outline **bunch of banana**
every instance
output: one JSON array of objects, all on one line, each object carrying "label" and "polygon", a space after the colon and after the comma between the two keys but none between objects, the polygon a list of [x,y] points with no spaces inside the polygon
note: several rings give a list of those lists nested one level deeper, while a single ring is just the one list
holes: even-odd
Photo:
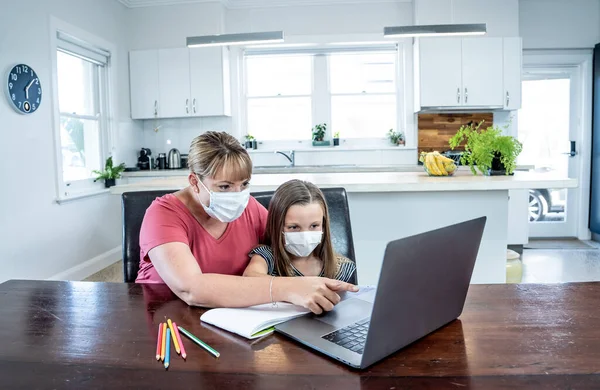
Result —
[{"label": "bunch of banana", "polygon": [[457,168],[455,161],[451,159],[442,155],[439,152],[435,151],[430,153],[422,152],[419,159],[424,165],[426,172],[431,176],[446,176],[453,175]]}]

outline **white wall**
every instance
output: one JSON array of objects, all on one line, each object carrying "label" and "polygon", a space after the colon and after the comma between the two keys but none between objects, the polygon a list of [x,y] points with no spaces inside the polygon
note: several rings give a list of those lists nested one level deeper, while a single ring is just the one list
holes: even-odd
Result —
[{"label": "white wall", "polygon": [[[2,149],[0,205],[0,282],[12,278],[48,278],[116,248],[121,244],[119,197],[104,195],[75,201],[61,205],[56,204],[56,179],[52,111],[50,29],[50,17],[53,16],[113,43],[119,48],[116,78],[119,86],[128,86],[128,80],[126,47],[122,45],[126,25],[125,8],[116,1],[76,0],[31,0],[26,2],[3,2],[0,29],[0,65],[3,89],[7,70],[16,63],[27,63],[38,73],[44,93],[42,103],[37,112],[27,116],[17,114],[9,105],[3,93],[0,99],[0,108]],[[129,118],[129,103],[128,88],[116,90],[117,102],[116,121],[119,125],[114,140],[121,146],[116,154],[127,155],[139,131]],[[119,260],[120,254],[112,253],[113,260]]]},{"label": "white wall", "polygon": [[523,39],[523,49],[556,48],[592,48],[596,43],[600,43],[600,1],[596,0],[520,0],[519,8],[520,18],[520,32]]}]

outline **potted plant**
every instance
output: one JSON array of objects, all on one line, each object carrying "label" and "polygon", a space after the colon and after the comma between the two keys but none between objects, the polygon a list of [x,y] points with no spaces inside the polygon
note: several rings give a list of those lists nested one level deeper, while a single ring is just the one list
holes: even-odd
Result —
[{"label": "potted plant", "polygon": [[469,165],[473,174],[477,174],[477,170],[486,175],[512,175],[516,167],[516,160],[522,149],[522,145],[518,140],[511,136],[503,135],[502,129],[493,125],[483,130],[480,130],[483,121],[476,126],[471,125],[463,126],[458,131],[450,140],[450,148],[454,149],[464,144],[465,151],[461,158],[462,165]]},{"label": "potted plant", "polygon": [[340,135],[339,131],[334,133],[333,141],[333,145],[335,146],[339,146],[339,133]]},{"label": "potted plant", "polygon": [[125,164],[123,163],[117,166],[113,166],[113,162],[112,157],[108,157],[105,164],[105,169],[102,171],[95,170],[92,172],[99,176],[93,181],[104,180],[106,189],[111,187],[115,185],[116,179],[120,178],[122,173],[125,169]]},{"label": "potted plant", "polygon": [[388,133],[388,137],[390,141],[393,145],[405,145],[405,141],[404,134],[401,132],[396,132],[392,129],[390,129]]},{"label": "potted plant", "polygon": [[245,147],[246,149],[250,149],[253,148],[253,143],[255,140],[255,139],[252,135],[248,134],[245,137]]},{"label": "potted plant", "polygon": [[312,141],[313,146],[327,146],[331,145],[329,140],[324,140],[324,139],[326,132],[327,127],[326,123],[321,123],[323,124],[317,124],[312,130],[312,137],[313,143]]}]

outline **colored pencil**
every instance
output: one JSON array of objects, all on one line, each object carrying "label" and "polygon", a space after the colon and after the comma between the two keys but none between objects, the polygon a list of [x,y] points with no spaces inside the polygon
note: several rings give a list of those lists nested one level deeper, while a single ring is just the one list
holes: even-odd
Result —
[{"label": "colored pencil", "polygon": [[180,331],[191,340],[198,345],[213,355],[218,358],[220,355],[220,353],[205,343],[189,332],[180,326],[178,326],[179,331]]},{"label": "colored pencil", "polygon": [[170,350],[171,336],[170,332],[165,332],[167,333],[166,340],[166,347],[164,365],[165,369],[169,369],[168,368],[170,364]]},{"label": "colored pencil", "polygon": [[183,344],[181,338],[179,330],[175,322],[173,322],[173,328],[175,332],[175,335],[180,347],[182,359],[186,359],[187,355]]},{"label": "colored pencil", "polygon": [[156,350],[156,359],[158,362],[161,358],[162,342],[162,333],[163,325],[164,324],[160,323],[158,329],[157,347]]},{"label": "colored pencil", "polygon": [[166,331],[167,324],[166,323],[162,323],[163,329],[162,327],[161,354],[161,359],[163,362],[165,358],[166,340],[167,329]]},{"label": "colored pencil", "polygon": [[180,354],[180,348],[179,343],[176,337],[172,321],[170,320],[172,319],[168,319],[167,321],[169,329],[170,329],[171,337],[172,340],[175,347],[175,350],[177,354]]}]

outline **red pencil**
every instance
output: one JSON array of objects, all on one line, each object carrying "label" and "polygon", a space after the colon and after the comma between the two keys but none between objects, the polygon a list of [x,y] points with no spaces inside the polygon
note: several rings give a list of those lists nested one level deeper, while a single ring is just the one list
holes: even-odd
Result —
[{"label": "red pencil", "polygon": [[162,338],[162,336],[163,324],[161,323],[160,322],[159,326],[157,344],[156,355],[156,359],[157,361],[161,359]]},{"label": "red pencil", "polygon": [[180,347],[181,355],[183,359],[186,359],[186,354],[178,328],[175,322],[173,322],[173,329]]}]

